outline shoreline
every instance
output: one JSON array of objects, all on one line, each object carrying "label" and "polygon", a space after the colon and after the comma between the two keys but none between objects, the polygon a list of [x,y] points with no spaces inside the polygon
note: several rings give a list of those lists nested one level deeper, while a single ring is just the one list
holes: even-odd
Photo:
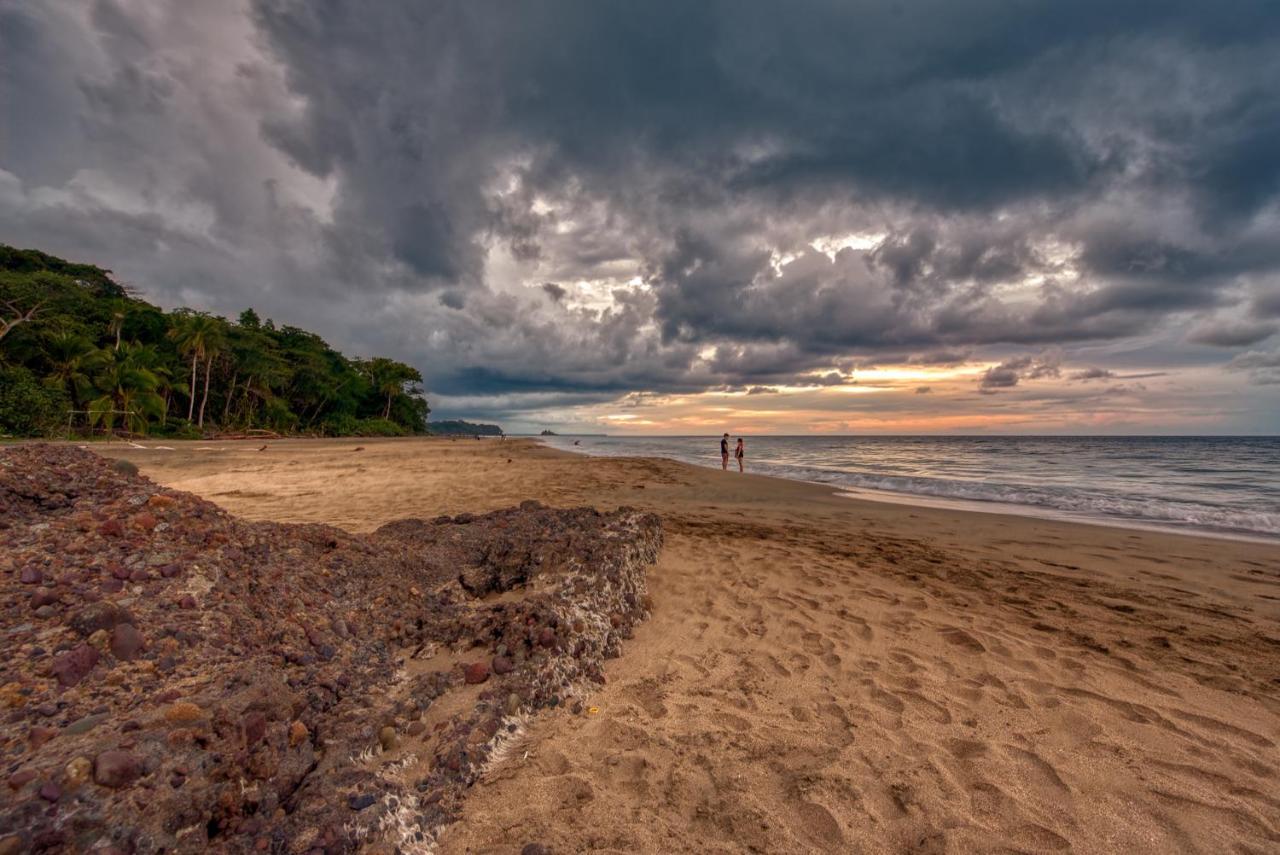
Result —
[{"label": "shoreline", "polygon": [[1280,779],[1280,552],[1271,544],[852,499],[822,485],[752,474],[732,476],[667,459],[590,457],[527,442],[423,440],[280,441],[262,452],[240,443],[162,452],[120,449],[144,474],[252,519],[330,523],[352,531],[371,531],[395,518],[493,510],[532,498],[557,507],[634,508],[661,516],[665,544],[647,579],[652,611],[605,669],[607,679],[579,712],[557,709],[532,719],[504,761],[477,782],[439,852],[514,852],[535,841],[555,851],[994,851],[1214,851],[1231,846],[1265,852],[1280,843],[1280,801],[1271,795]]},{"label": "shoreline", "polygon": [[[1255,543],[1280,547],[1280,535],[1239,529],[1224,529],[1205,526],[1166,524],[1122,517],[1077,513],[1036,505],[991,500],[971,499],[858,487],[770,473],[748,472],[744,474],[796,483],[802,483],[826,489],[854,500],[967,513],[990,514],[1090,526]],[[539,437],[519,437],[532,440],[553,451],[594,458],[625,460],[662,460],[706,470],[717,471],[713,463],[701,464],[664,456],[592,454],[588,451],[554,447]],[[830,469],[837,473],[842,470]]]}]

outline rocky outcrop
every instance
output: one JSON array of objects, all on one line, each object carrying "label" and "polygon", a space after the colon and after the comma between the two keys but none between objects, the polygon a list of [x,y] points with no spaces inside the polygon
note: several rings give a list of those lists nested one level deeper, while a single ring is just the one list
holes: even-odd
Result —
[{"label": "rocky outcrop", "polygon": [[331,527],[246,522],[194,496],[164,489],[87,452],[65,447],[23,446],[0,450],[0,631],[5,653],[0,667],[0,852],[352,851],[366,844],[407,851],[428,847],[438,829],[456,816],[468,788],[518,738],[527,716],[545,708],[577,709],[648,607],[644,575],[662,543],[658,519],[632,511],[555,510],[529,501],[516,510],[392,523],[371,535],[353,535]]}]

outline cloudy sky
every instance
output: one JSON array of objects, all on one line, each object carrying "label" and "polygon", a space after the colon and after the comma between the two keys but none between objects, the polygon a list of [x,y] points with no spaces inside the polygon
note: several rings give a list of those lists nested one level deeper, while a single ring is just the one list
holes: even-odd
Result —
[{"label": "cloudy sky", "polygon": [[152,301],[234,315],[244,308],[320,332],[348,353],[397,355],[424,371],[436,416],[498,420],[511,429],[605,430],[612,433],[798,432],[1277,433],[1280,417],[1280,10],[1275,2],[959,0],[728,2],[422,2],[418,0],[0,0],[0,241],[103,265]]}]

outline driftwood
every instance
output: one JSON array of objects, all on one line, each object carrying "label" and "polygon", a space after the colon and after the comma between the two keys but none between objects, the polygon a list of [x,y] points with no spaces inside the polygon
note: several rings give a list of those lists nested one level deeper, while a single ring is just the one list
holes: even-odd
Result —
[{"label": "driftwood", "polygon": [[247,430],[231,432],[221,432],[213,434],[209,439],[218,440],[283,439],[282,435],[274,431],[266,429],[247,429]]}]

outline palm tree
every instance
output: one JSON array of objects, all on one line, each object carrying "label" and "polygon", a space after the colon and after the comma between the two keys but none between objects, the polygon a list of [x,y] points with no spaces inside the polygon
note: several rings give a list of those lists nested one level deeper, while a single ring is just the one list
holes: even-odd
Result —
[{"label": "palm tree", "polygon": [[113,428],[116,414],[123,413],[127,430],[145,434],[149,418],[163,415],[163,399],[157,391],[164,382],[154,369],[159,357],[151,348],[134,343],[125,345],[119,350],[100,350],[99,368],[93,377],[93,385],[100,395],[89,403],[89,421],[91,425],[103,423],[109,431]]},{"label": "palm tree", "polygon": [[205,377],[203,393],[198,416],[198,426],[203,428],[206,407],[209,395],[211,370],[214,359],[222,353],[226,347],[227,341],[225,326],[219,319],[211,319],[213,323],[204,338],[205,364]]},{"label": "palm tree", "polygon": [[111,318],[108,324],[108,332],[115,337],[114,351],[119,351],[121,344],[121,337],[123,326],[128,314],[128,303],[123,300],[117,299],[110,302]]},{"label": "palm tree", "polygon": [[[195,417],[196,385],[201,361],[206,361],[205,401],[207,401],[209,374],[211,366],[210,344],[217,344],[220,350],[222,338],[219,320],[204,313],[188,312],[183,311],[168,334],[177,346],[180,353],[191,356],[188,422],[193,421]],[[200,423],[202,427],[204,406],[202,402]]]},{"label": "palm tree", "polygon": [[80,409],[82,395],[92,387],[91,375],[99,366],[100,358],[96,356],[97,351],[86,337],[64,331],[51,336],[47,341],[47,354],[52,369],[43,382],[48,386],[66,391],[73,409]]}]

